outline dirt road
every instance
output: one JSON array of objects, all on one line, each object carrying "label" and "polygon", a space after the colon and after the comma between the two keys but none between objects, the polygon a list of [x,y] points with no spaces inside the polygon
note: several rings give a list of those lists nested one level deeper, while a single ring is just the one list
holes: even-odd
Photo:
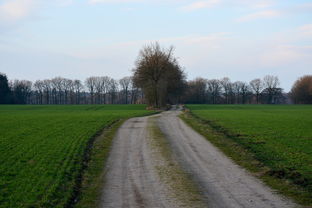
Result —
[{"label": "dirt road", "polygon": [[[202,207],[221,208],[251,208],[255,207],[260,208],[265,208],[274,207],[279,208],[296,207],[292,202],[277,195],[258,180],[249,174],[243,169],[235,164],[200,135],[189,127],[181,120],[177,117],[180,112],[179,110],[172,110],[163,113],[156,118],[159,127],[168,141],[174,157],[185,171],[191,175],[191,178],[201,191],[203,200],[206,204]],[[153,157],[153,146],[150,145],[149,138],[149,117],[128,119],[119,130],[114,141],[111,154],[108,160],[106,180],[106,184],[103,190],[102,207],[112,207],[116,208],[121,207],[156,207],[181,207],[178,199],[172,197],[171,191],[161,179],[155,166],[162,159]]]}]

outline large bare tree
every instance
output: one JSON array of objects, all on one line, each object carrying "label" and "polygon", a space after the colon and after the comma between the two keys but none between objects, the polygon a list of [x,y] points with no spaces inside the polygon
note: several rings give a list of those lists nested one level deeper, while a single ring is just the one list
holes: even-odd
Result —
[{"label": "large bare tree", "polygon": [[180,88],[185,79],[185,76],[178,63],[176,58],[173,55],[173,47],[166,49],[161,48],[157,42],[145,47],[140,51],[136,64],[133,77],[135,85],[143,90],[146,100],[148,104],[157,108],[165,106],[169,101],[169,94],[176,92],[183,89]]}]

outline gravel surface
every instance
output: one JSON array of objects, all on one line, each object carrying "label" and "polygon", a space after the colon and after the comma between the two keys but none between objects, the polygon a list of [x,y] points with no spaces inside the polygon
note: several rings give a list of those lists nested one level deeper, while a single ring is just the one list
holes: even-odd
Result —
[{"label": "gravel surface", "polygon": [[102,203],[101,207],[110,208],[139,208],[143,207],[150,208],[166,207],[171,208],[178,207],[178,204],[170,196],[165,184],[160,181],[160,178],[155,167],[155,160],[160,158],[153,158],[154,153],[149,142],[149,138],[148,117],[132,118],[125,122],[118,131],[113,144],[111,153],[108,159],[106,181],[103,192]]},{"label": "gravel surface", "polygon": [[[285,208],[297,206],[292,202],[276,194],[259,180],[251,175],[228,158],[208,141],[184,123],[178,116],[181,111],[177,108],[173,108],[173,110],[162,113],[156,117],[159,127],[168,140],[174,156],[182,168],[190,175],[201,191],[207,207],[216,208]],[[101,207],[112,207],[117,208],[122,207],[126,208],[135,207],[161,208],[162,207],[179,207],[179,202],[171,197],[170,191],[160,179],[154,166],[159,163],[159,159],[153,157],[153,152],[152,147],[149,143],[149,117],[142,117],[130,119],[123,124],[116,135],[110,156],[107,165],[106,183],[103,190],[102,202]]]}]

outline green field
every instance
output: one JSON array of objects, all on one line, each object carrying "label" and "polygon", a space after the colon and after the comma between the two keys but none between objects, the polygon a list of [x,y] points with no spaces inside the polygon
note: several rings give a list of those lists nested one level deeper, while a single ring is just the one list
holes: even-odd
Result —
[{"label": "green field", "polygon": [[312,197],[312,105],[187,105],[193,115],[201,120],[205,121],[211,127],[217,131],[223,133],[228,139],[233,140],[238,143],[254,155],[256,159],[262,162],[265,166],[270,168],[269,174],[278,178],[284,178],[302,187],[309,192]]},{"label": "green field", "polygon": [[144,105],[85,105],[83,106],[0,106],[0,207],[64,207],[71,197],[77,176],[81,170],[83,156],[89,140],[99,131],[117,120],[130,117],[149,114]]}]

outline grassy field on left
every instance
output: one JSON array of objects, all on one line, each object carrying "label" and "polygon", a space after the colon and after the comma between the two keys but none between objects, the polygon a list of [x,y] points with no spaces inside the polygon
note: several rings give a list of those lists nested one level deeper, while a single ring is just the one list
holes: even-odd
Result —
[{"label": "grassy field on left", "polygon": [[89,140],[99,131],[117,120],[137,116],[149,114],[144,105],[83,105],[81,106],[0,106],[0,207],[63,207],[67,204],[73,193],[73,188],[82,165],[83,155]]}]

